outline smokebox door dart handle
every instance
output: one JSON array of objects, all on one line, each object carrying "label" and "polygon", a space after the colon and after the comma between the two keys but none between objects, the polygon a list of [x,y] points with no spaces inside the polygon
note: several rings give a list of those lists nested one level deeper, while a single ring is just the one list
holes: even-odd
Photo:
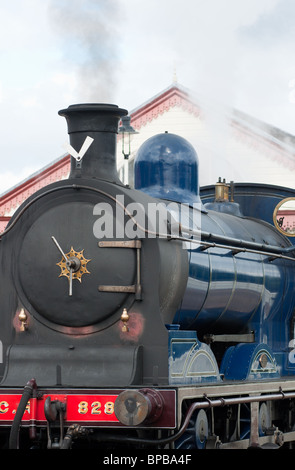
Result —
[{"label": "smokebox door dart handle", "polygon": [[72,285],[73,273],[73,269],[71,266],[70,270],[69,285],[69,296],[72,296]]},{"label": "smokebox door dart handle", "polygon": [[72,281],[73,277],[72,272],[73,274],[73,268],[71,260],[69,260],[65,254],[57,241],[53,235],[51,238],[62,255],[66,263],[66,266],[70,273],[69,278],[69,296],[72,296]]},{"label": "smokebox door dart handle", "polygon": [[67,263],[68,259],[64,253],[62,249],[57,241],[53,235],[52,237],[51,237],[53,241],[64,258]]}]

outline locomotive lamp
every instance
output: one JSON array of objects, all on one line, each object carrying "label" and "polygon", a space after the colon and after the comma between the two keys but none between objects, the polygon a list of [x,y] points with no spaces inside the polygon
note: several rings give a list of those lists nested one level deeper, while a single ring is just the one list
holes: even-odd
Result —
[{"label": "locomotive lamp", "polygon": [[131,120],[130,116],[123,116],[121,120],[122,124],[119,129],[119,134],[122,134],[122,152],[124,156],[124,159],[128,160],[129,157],[131,152],[131,143],[132,135],[139,133],[130,125],[130,120]]}]

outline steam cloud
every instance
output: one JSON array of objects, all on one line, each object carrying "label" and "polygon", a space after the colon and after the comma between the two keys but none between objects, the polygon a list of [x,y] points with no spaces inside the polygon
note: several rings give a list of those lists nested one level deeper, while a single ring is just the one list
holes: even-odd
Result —
[{"label": "steam cloud", "polygon": [[119,9],[117,0],[51,0],[49,4],[49,16],[52,26],[56,32],[62,54],[62,58],[66,69],[74,74],[75,80],[75,98],[80,101],[101,102],[111,101],[116,79],[115,75],[117,70],[118,52],[117,48],[118,38],[115,25],[118,24]]}]

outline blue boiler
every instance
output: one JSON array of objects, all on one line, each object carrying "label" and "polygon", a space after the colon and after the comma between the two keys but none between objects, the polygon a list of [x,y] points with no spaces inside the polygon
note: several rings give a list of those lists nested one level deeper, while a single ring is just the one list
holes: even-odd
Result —
[{"label": "blue boiler", "polygon": [[[272,338],[272,348],[278,348],[280,343],[286,343],[288,333],[287,328],[278,327],[281,322],[282,311],[286,322],[291,321],[294,306],[293,293],[293,265],[291,261],[272,258],[266,251],[265,254],[248,251],[244,252],[235,246],[229,247],[210,246],[206,249],[192,243],[188,251],[189,261],[189,275],[186,291],[180,308],[175,318],[175,322],[179,323],[183,329],[195,329],[200,336],[204,334],[243,333],[254,332],[255,340],[263,342],[265,337]],[[239,218],[228,214],[224,214],[208,211],[202,214],[202,231],[222,237],[232,238],[262,245],[288,247],[286,240],[273,228],[264,223],[245,218]]]}]

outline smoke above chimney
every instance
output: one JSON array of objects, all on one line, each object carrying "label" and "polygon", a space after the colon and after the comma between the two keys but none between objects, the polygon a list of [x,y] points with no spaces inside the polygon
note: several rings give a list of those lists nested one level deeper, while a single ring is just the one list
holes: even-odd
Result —
[{"label": "smoke above chimney", "polygon": [[59,44],[65,69],[74,73],[76,85],[75,98],[81,102],[110,102],[114,100],[113,93],[116,83],[116,75],[118,59],[118,34],[115,27],[119,22],[119,6],[117,0],[49,0],[49,19],[53,29],[56,33],[56,39]]}]

